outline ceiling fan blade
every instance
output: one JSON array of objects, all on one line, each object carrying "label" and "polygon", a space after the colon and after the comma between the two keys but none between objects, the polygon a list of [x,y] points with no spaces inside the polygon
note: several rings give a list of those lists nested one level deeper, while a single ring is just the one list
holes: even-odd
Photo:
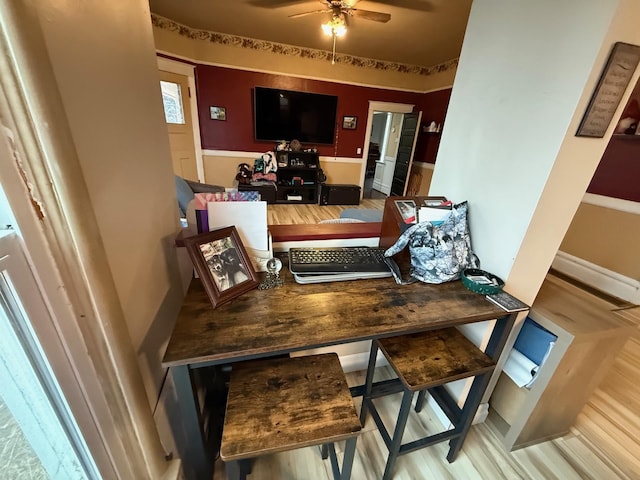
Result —
[{"label": "ceiling fan blade", "polygon": [[298,18],[309,15],[320,13],[329,13],[333,11],[330,9],[326,9],[324,10],[320,10],[305,12],[297,14],[291,15],[289,15],[289,18]]},{"label": "ceiling fan blade", "polygon": [[350,15],[368,20],[384,23],[388,22],[391,18],[390,14],[366,10],[356,9],[350,9],[345,12]]},{"label": "ceiling fan blade", "polygon": [[[292,6],[296,4],[309,3],[308,0],[249,0],[247,4],[257,7],[265,8],[274,9],[285,7]],[[322,0],[318,0],[319,3],[326,5],[326,1]]]},{"label": "ceiling fan blade", "polygon": [[382,4],[395,7],[419,11],[429,12],[434,10],[435,8],[431,0],[367,0],[370,2]]}]

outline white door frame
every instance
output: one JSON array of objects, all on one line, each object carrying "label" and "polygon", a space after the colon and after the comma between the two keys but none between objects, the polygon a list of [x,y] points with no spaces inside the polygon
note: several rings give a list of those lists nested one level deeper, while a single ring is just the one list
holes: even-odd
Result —
[{"label": "white door frame", "polygon": [[202,150],[200,134],[198,110],[197,93],[195,83],[195,66],[162,57],[157,57],[158,69],[164,71],[185,76],[187,77],[190,92],[189,93],[191,115],[195,152],[196,165],[198,178],[200,182],[204,183],[205,179],[204,170],[204,166]]},{"label": "white door frame", "polygon": [[[367,120],[367,124],[365,132],[363,154],[361,165],[360,181],[361,193],[361,200],[364,193],[364,189],[366,166],[369,150],[369,141],[372,127],[374,111],[390,112],[395,113],[412,113],[415,105],[411,104],[403,104],[387,102],[373,101],[369,101],[369,107]],[[385,153],[381,152],[381,156]]]}]

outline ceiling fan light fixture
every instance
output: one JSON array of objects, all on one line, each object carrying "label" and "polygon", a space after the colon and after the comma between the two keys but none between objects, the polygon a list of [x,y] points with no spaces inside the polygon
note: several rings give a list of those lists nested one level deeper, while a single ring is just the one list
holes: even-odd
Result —
[{"label": "ceiling fan light fixture", "polygon": [[330,21],[321,25],[323,31],[326,35],[330,36],[341,37],[345,35],[347,30],[344,15],[340,14],[341,15],[334,15]]}]

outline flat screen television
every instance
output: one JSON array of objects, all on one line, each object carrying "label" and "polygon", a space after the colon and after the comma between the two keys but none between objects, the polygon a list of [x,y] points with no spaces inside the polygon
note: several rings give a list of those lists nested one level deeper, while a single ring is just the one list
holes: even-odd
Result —
[{"label": "flat screen television", "polygon": [[255,139],[259,141],[290,141],[296,139],[302,143],[311,144],[333,144],[334,140],[338,97],[333,95],[276,89],[263,87],[254,87],[254,127]]}]

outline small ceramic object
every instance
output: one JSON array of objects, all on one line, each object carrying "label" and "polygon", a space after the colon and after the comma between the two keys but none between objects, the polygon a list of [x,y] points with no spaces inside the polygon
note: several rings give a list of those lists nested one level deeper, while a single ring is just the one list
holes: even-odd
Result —
[{"label": "small ceramic object", "polygon": [[264,279],[258,287],[261,290],[269,289],[282,286],[284,283],[279,274],[282,268],[282,263],[280,259],[274,257],[268,260],[266,264],[267,271]]}]

